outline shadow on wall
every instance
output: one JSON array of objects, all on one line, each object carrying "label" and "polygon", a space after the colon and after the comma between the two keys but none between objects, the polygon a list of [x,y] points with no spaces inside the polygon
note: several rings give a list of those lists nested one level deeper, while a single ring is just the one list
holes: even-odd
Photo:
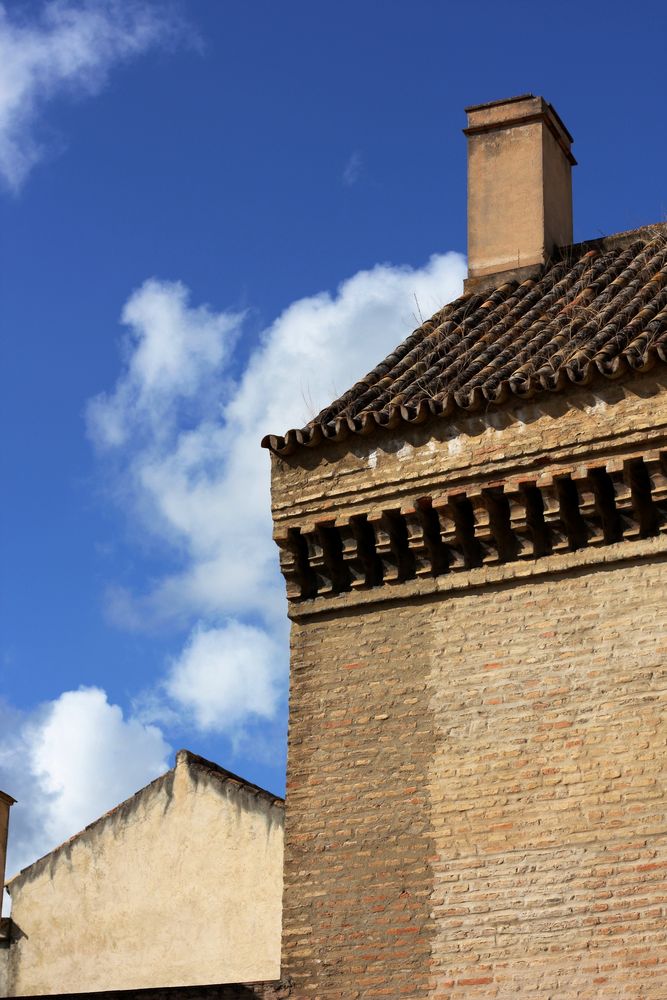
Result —
[{"label": "shadow on wall", "polygon": [[[91,993],[59,994],[49,995],[48,1000],[61,1000],[68,998],[72,1000],[187,1000],[287,1000],[291,994],[291,984],[285,980],[280,981],[239,984],[225,984],[201,986],[112,991],[104,991]],[[47,1000],[36,996],[31,1000]]]}]

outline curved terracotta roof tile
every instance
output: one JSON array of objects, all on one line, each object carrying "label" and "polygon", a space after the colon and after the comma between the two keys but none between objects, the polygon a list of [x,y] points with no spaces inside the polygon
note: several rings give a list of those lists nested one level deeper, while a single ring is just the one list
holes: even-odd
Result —
[{"label": "curved terracotta roof tile", "polygon": [[403,424],[419,424],[433,418],[450,416],[457,410],[474,411],[501,404],[513,396],[527,400],[542,392],[561,392],[571,385],[587,384],[599,376],[614,380],[629,372],[642,372],[667,361],[667,226],[661,225],[567,249],[535,275],[520,282],[507,280],[490,292],[465,294],[440,310],[412,334],[367,375],[302,429],[291,429],[283,436],[266,435],[261,444],[280,455],[288,455],[303,447],[314,448],[327,440],[342,441],[352,435],[366,435],[380,428],[393,429]]}]

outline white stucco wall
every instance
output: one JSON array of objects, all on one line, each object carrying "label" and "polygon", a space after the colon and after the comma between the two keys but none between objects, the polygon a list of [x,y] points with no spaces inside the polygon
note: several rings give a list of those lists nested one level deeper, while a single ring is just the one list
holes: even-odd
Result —
[{"label": "white stucco wall", "polygon": [[284,809],[281,800],[248,786],[186,752],[179,753],[175,768],[11,881],[13,940],[8,952],[9,975],[5,995],[12,996],[265,980],[279,977]]}]

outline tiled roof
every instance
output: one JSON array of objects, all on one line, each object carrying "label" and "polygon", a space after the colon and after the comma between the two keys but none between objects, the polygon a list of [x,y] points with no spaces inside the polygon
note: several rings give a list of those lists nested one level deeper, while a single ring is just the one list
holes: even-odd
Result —
[{"label": "tiled roof", "polygon": [[436,313],[365,377],[300,430],[289,430],[284,437],[268,435],[261,444],[281,455],[290,455],[300,447],[314,447],[327,440],[342,441],[350,435],[366,435],[381,427],[390,428],[465,411],[488,409],[513,397],[526,398],[592,382],[597,377],[615,379],[630,371],[643,372],[657,363],[667,363],[667,225],[659,225],[564,249],[557,258],[524,280],[506,280],[492,291],[465,294]]}]

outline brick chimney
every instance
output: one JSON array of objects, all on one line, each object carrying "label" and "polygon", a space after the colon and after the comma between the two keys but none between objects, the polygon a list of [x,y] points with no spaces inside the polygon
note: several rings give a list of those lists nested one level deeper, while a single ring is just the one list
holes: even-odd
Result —
[{"label": "brick chimney", "polygon": [[4,889],[6,860],[10,808],[14,804],[15,800],[4,792],[0,791],[0,914],[1,912],[2,893]]},{"label": "brick chimney", "polygon": [[577,163],[571,152],[572,138],[552,106],[542,98],[529,94],[466,108],[468,126],[464,131],[468,139],[468,258],[469,268],[466,291],[491,286],[495,277],[511,271],[527,272],[548,260],[554,248],[572,243],[572,206],[571,167]]}]

